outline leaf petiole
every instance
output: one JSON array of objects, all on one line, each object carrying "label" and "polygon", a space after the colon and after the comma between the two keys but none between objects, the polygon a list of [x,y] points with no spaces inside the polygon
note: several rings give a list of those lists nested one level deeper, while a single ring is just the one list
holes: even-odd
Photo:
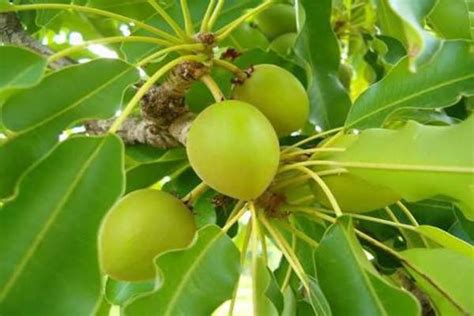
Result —
[{"label": "leaf petiole", "polygon": [[[217,36],[217,41],[222,41],[226,38],[238,27],[246,20],[254,16],[263,11],[275,3],[274,1],[267,1],[250,10],[232,22],[223,27],[216,32]],[[212,22],[212,17],[211,20]]]},{"label": "leaf petiole", "polygon": [[168,41],[156,38],[144,36],[116,36],[114,37],[108,37],[87,41],[84,42],[78,45],[73,46],[60,51],[52,55],[48,59],[48,63],[50,63],[69,55],[82,50],[87,47],[91,45],[100,44],[107,44],[127,42],[140,42],[153,43],[158,45],[167,46],[171,46],[174,44]]},{"label": "leaf petiole", "polygon": [[186,34],[182,29],[166,11],[158,4],[156,0],[147,0],[147,1],[163,19],[173,30],[181,39],[185,40],[187,39],[187,35]]},{"label": "leaf petiole", "polygon": [[0,13],[7,12],[32,11],[30,10],[73,10],[111,18],[120,21],[131,24],[132,23],[136,26],[148,31],[156,34],[164,39],[174,43],[178,43],[181,41],[179,39],[171,35],[166,32],[147,24],[135,19],[131,18],[118,14],[95,8],[78,5],[70,4],[42,3],[44,4],[31,4],[13,5],[0,9]]},{"label": "leaf petiole", "polygon": [[200,80],[204,83],[213,96],[216,102],[220,102],[225,100],[225,97],[217,84],[214,80],[210,75],[204,75]]}]

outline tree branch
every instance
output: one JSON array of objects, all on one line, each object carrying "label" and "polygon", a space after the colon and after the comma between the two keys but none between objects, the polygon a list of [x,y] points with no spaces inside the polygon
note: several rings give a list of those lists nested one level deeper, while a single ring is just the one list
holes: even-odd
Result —
[{"label": "tree branch", "polygon": [[[20,21],[14,12],[9,12],[5,13],[0,13],[0,42],[28,48],[42,55],[49,56],[55,52],[48,47],[42,44],[25,31]],[[58,69],[73,64],[74,62],[67,58],[63,58],[51,63],[50,64],[51,68]]]},{"label": "tree branch", "polygon": [[[185,143],[187,133],[195,116],[187,107],[185,103],[185,95],[193,83],[209,72],[209,68],[202,63],[194,62],[184,62],[171,71],[166,80],[159,86],[155,86],[148,91],[141,101],[141,118],[135,117],[126,120],[117,133],[126,144],[145,144],[159,148],[166,148],[175,147]],[[15,13],[0,13],[0,42],[25,47],[35,51],[42,55],[47,56],[54,55],[54,51],[27,33]],[[85,123],[87,133],[93,135],[105,134],[113,122],[113,119],[89,121]],[[51,68],[58,69],[76,63],[72,60],[65,57],[50,64]]]}]

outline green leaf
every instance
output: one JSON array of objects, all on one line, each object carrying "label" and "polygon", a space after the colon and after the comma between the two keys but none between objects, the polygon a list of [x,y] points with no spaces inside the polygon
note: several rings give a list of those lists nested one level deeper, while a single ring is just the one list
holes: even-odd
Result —
[{"label": "green leaf", "polygon": [[120,281],[108,278],[105,285],[105,296],[107,300],[114,305],[122,306],[138,295],[153,291],[155,283],[154,281],[132,282]]},{"label": "green leaf", "polygon": [[420,66],[432,59],[432,58],[440,48],[441,42],[429,32],[424,29],[424,21],[436,3],[437,0],[419,0],[415,1],[393,0],[388,0],[395,13],[402,19],[402,25],[407,45],[408,56],[409,62],[409,66],[412,71],[416,71]]},{"label": "green leaf", "polygon": [[[429,199],[411,203],[405,203],[406,206],[414,216],[420,225],[427,225],[434,226],[446,231],[458,220],[455,215],[456,211],[456,208],[452,202],[440,199]],[[398,208],[393,208],[397,215],[401,215],[403,218],[402,212],[398,212]],[[409,223],[409,219],[405,219],[405,223]]]},{"label": "green leaf", "polygon": [[2,235],[0,242],[0,250],[3,259],[0,268],[0,315],[90,315],[101,301],[101,278],[98,265],[96,237],[101,219],[122,193],[124,181],[123,170],[123,149],[121,141],[115,136],[109,136],[95,138],[85,137],[76,137],[66,141],[60,145],[46,158],[29,171],[20,183],[20,194],[13,200],[5,204],[0,211],[0,228]]},{"label": "green leaf", "polygon": [[187,168],[189,166],[187,160],[168,161],[159,159],[156,161],[138,165],[128,170],[127,171],[127,182],[126,193],[131,192],[140,189],[149,187],[156,183],[166,176],[171,176],[175,173]]},{"label": "green leaf", "polygon": [[33,86],[39,82],[47,65],[46,59],[43,57],[29,50],[18,47],[10,46],[0,46],[0,67],[2,74],[0,77],[0,102],[13,93],[18,90],[27,88]]},{"label": "green leaf", "polygon": [[186,315],[206,316],[211,314],[218,306],[226,300],[231,298],[240,272],[240,253],[229,237],[216,226],[207,226],[198,231],[198,235],[193,244],[187,249],[168,252],[157,257],[155,261],[159,276],[157,282],[160,286],[153,294],[138,298],[125,308],[125,315],[161,315],[165,316]]},{"label": "green leaf", "polygon": [[102,297],[101,301],[97,307],[92,315],[93,316],[109,316],[110,311],[112,306],[111,305],[105,298],[106,297]]},{"label": "green leaf", "polygon": [[[87,4],[88,6],[93,7],[123,15],[139,20],[143,20],[153,15],[157,14],[153,8],[147,1],[139,0],[90,0]],[[168,9],[168,5],[163,7]]]},{"label": "green leaf", "polygon": [[[447,41],[432,61],[420,69],[415,73],[411,73],[408,69],[408,59],[404,58],[390,71],[384,79],[370,87],[356,100],[347,118],[345,125],[349,128],[359,128],[380,127],[391,113],[397,110],[405,108],[419,108],[430,109],[444,107],[454,104],[464,95],[474,94],[474,86],[472,82],[474,75],[472,71],[474,67],[474,54],[469,43],[462,41]],[[453,60],[458,61],[453,64]]]},{"label": "green leaf", "polygon": [[347,148],[345,152],[334,154],[331,159],[348,163],[365,164],[378,164],[378,168],[368,168],[362,165],[355,167],[348,166],[347,169],[353,174],[375,185],[383,185],[400,195],[406,200],[413,202],[437,196],[449,197],[464,213],[469,219],[474,219],[474,160],[474,151],[472,151],[472,133],[474,126],[474,115],[458,125],[446,126],[426,126],[410,121],[401,130],[370,129],[363,131],[355,142]]},{"label": "green leaf", "polygon": [[470,14],[473,14],[474,12],[470,11],[466,0],[439,0],[429,15],[429,19],[430,23],[437,33],[441,35],[443,38],[450,39],[472,39],[470,28]]},{"label": "green leaf", "polygon": [[452,250],[459,252],[459,253],[471,258],[474,259],[474,247],[470,245],[462,240],[457,238],[450,234],[438,228],[426,225],[423,225],[416,227],[416,231],[427,237],[431,240],[443,247]]},{"label": "green leaf", "polygon": [[297,303],[295,295],[291,287],[287,286],[284,290],[283,292],[284,298],[284,308],[281,314],[283,316],[295,316],[296,314]]},{"label": "green leaf", "polygon": [[[36,13],[36,24],[42,26],[48,27],[50,24],[55,22],[56,18],[61,17],[62,14],[66,12],[66,10],[38,10]],[[72,2],[69,0],[36,0],[34,1],[30,1],[36,4],[47,3],[69,4]],[[74,5],[85,5],[88,0],[74,0]]]},{"label": "green leaf", "polygon": [[412,274],[418,284],[424,292],[428,294],[439,315],[468,315],[474,313],[474,301],[472,298],[472,277],[474,274],[474,261],[472,257],[465,256],[455,251],[447,249],[410,249],[402,252],[401,255],[407,260],[409,264],[414,266],[419,271],[415,271],[406,264],[405,265]]},{"label": "green leaf", "polygon": [[317,281],[313,276],[309,276],[309,285],[310,291],[308,300],[315,314],[319,316],[331,316],[332,314],[330,306],[322,290]]},{"label": "green leaf", "polygon": [[322,0],[318,1],[308,0],[299,0],[298,2],[304,7],[305,15],[301,13],[298,17],[299,24],[301,26],[295,47],[295,52],[299,59],[299,62],[306,71],[308,83],[308,93],[311,107],[310,116],[311,123],[318,125],[323,129],[327,129],[337,127],[342,125],[350,107],[351,103],[349,98],[344,88],[338,79],[338,72],[340,61],[340,53],[337,39],[332,30],[330,22],[331,12],[331,0]]},{"label": "green leaf", "polygon": [[137,69],[119,60],[100,59],[88,63],[70,67],[46,76],[39,84],[29,89],[16,94],[7,100],[2,109],[2,118],[4,126],[15,133],[0,147],[0,197],[7,197],[14,193],[14,187],[21,174],[35,162],[46,154],[58,142],[59,134],[73,123],[84,119],[99,118],[105,119],[113,116],[120,107],[123,93],[127,87],[138,79]]},{"label": "green leaf", "polygon": [[365,255],[362,248],[356,238],[350,221],[343,219],[330,227],[316,251],[316,262],[319,283],[328,301],[334,315],[419,315],[421,311],[417,301],[407,292],[395,287],[384,280],[373,267]]},{"label": "green leaf", "polygon": [[[254,314],[263,316],[280,315],[283,305],[283,297],[271,273],[267,267],[263,256],[258,255],[254,262],[252,278],[253,283],[254,309]],[[271,299],[272,295],[270,293],[279,295],[275,300]],[[269,291],[276,287],[277,291]]]}]

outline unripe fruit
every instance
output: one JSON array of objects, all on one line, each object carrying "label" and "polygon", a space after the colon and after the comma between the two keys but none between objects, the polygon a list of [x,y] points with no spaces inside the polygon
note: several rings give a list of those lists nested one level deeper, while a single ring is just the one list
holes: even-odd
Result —
[{"label": "unripe fruit", "polygon": [[307,94],[304,87],[293,74],[282,68],[274,65],[266,64],[262,64],[254,67],[251,77],[247,79],[241,84],[237,84],[233,90],[233,98],[239,100],[249,103],[256,107],[269,119],[279,136],[285,136],[304,127],[309,115],[309,102]]},{"label": "unripe fruit", "polygon": [[[253,27],[246,22],[239,27],[232,33],[232,39],[238,42],[241,49],[249,49],[260,48],[263,50],[269,46],[269,42],[265,35],[261,31],[255,27]],[[229,46],[235,45],[233,41],[229,40]]]},{"label": "unripe fruit", "polygon": [[255,19],[255,23],[260,29],[267,37],[268,39],[272,40],[278,36],[285,33],[295,32],[297,31],[296,24],[296,18],[295,11],[292,5],[284,4],[277,4],[272,6],[258,15]]},{"label": "unripe fruit", "polygon": [[239,199],[248,200],[256,198],[262,194],[275,176],[279,162],[279,145],[277,136],[270,123],[261,112],[251,105],[240,101],[228,100],[211,105],[198,115],[192,125],[188,135],[186,146],[188,157],[192,167],[203,181],[218,192]]},{"label": "unripe fruit", "polygon": [[269,47],[272,50],[281,55],[287,55],[290,53],[290,49],[294,46],[296,40],[297,34],[298,33],[287,33],[277,37],[277,38],[272,41]]},{"label": "unripe fruit", "polygon": [[155,268],[153,259],[159,254],[171,249],[183,248],[189,245],[196,231],[194,217],[188,208],[178,199],[166,192],[149,189],[144,189],[130,193],[122,199],[111,209],[102,222],[98,240],[99,260],[102,271],[115,279],[126,281],[139,281],[151,279],[155,276]]}]

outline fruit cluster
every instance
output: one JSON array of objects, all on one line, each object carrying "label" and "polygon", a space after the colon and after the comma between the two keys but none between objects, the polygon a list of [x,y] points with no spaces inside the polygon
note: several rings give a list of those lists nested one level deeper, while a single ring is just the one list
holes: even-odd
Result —
[{"label": "fruit cluster", "polygon": [[[273,6],[258,15],[254,21],[257,26],[270,42],[269,48],[277,53],[281,55],[288,55],[290,51],[291,47],[293,47],[297,37],[296,16],[295,11],[293,6],[288,4],[281,3]],[[274,22],[278,20],[278,24]]]},{"label": "fruit cluster", "polygon": [[[263,64],[255,66],[249,78],[233,87],[232,100],[222,101],[211,105],[198,115],[192,125],[187,137],[186,149],[191,166],[204,182],[216,191],[239,200],[254,200],[263,194],[275,177],[280,161],[279,136],[285,136],[302,128],[307,120],[309,111],[309,102],[305,89],[295,76],[284,69],[274,65]],[[128,281],[138,281],[152,278],[155,274],[153,260],[157,255],[169,250],[186,247],[192,240],[195,233],[196,227],[192,213],[183,202],[170,194],[162,191],[147,189],[133,192],[122,199],[108,214],[103,221],[99,235],[99,256],[102,270],[112,278]]]}]

